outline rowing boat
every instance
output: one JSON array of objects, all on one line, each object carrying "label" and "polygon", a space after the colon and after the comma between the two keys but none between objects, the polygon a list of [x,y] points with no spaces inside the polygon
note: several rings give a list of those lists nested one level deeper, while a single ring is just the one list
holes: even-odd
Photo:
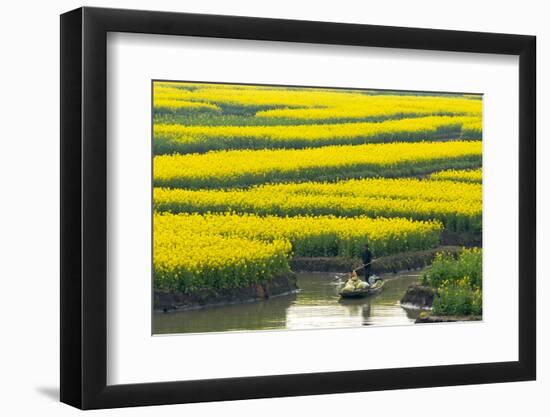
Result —
[{"label": "rowing boat", "polygon": [[340,291],[339,294],[342,298],[362,298],[380,293],[382,290],[385,282],[382,280],[377,280],[372,286],[362,289],[351,291]]}]

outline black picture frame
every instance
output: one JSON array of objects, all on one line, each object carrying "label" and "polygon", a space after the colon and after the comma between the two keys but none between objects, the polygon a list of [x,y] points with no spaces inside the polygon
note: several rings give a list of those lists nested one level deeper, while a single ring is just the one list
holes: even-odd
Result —
[{"label": "black picture frame", "polygon": [[[536,38],[531,36],[288,20],[83,7],[61,15],[61,310],[61,401],[82,409],[90,409],[321,394],[533,380],[536,376],[536,129]],[[506,362],[248,377],[107,386],[107,276],[106,272],[107,218],[107,182],[106,41],[108,32],[119,32],[260,40],[515,55],[519,57],[519,302],[519,361]]]}]

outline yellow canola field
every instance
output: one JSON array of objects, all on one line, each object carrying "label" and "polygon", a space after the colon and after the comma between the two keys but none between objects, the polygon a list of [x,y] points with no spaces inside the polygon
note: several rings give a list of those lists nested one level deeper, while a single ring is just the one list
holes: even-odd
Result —
[{"label": "yellow canola field", "polygon": [[[221,108],[213,104],[189,101],[169,99],[159,99],[155,101],[155,110],[160,111],[164,111],[173,112],[177,111],[184,110],[188,112],[199,112],[208,111],[221,112]],[[155,128],[164,125],[155,124]]]},{"label": "yellow canola field", "polygon": [[153,218],[154,288],[192,293],[199,290],[240,288],[289,273],[289,259],[293,256],[332,256],[359,257],[367,240],[376,257],[437,247],[442,227],[454,231],[480,232],[482,219],[481,177],[482,149],[482,101],[479,96],[386,93],[378,91],[192,83],[153,82],[153,151],[154,213]]},{"label": "yellow canola field", "polygon": [[284,107],[267,111],[256,114],[261,117],[270,117],[304,119],[362,118],[372,116],[389,116],[397,114],[464,114],[479,115],[481,111],[481,100],[458,96],[403,95],[371,94],[364,90],[328,89],[297,87],[244,86],[203,84],[185,84],[185,88],[178,88],[176,83],[155,82],[154,87],[155,107],[157,99],[187,100],[226,105],[264,107]]},{"label": "yellow canola field", "polygon": [[460,181],[468,183],[479,183],[481,188],[482,178],[482,170],[480,167],[479,169],[469,170],[446,170],[434,173],[430,175],[430,179],[434,180],[453,181]]},{"label": "yellow canola field", "polygon": [[400,251],[425,249],[437,245],[442,224],[437,221],[414,221],[402,218],[371,218],[364,216],[345,218],[333,216],[304,216],[286,217],[228,213],[187,214],[155,213],[154,222],[166,225],[177,238],[184,239],[188,231],[200,230],[201,234],[244,237],[269,241],[286,239],[291,242],[293,254],[299,256],[359,256],[366,240],[379,256],[400,252]]},{"label": "yellow canola field", "polygon": [[188,100],[190,96],[190,91],[186,89],[180,87],[185,84],[180,83],[176,83],[154,82],[153,87],[153,103],[155,106],[158,100]]},{"label": "yellow canola field", "polygon": [[428,173],[451,167],[458,168],[471,168],[481,166],[481,141],[450,141],[442,142],[371,144],[351,146],[330,146],[319,148],[292,150],[242,150],[209,152],[205,154],[171,155],[159,155],[154,157],[154,186],[195,188],[244,186],[269,182],[320,180],[318,179],[387,176],[401,176]]},{"label": "yellow canola field", "polygon": [[[482,189],[480,184],[461,182],[452,182],[453,178],[447,178],[447,181],[433,181],[414,178],[399,178],[395,179],[385,178],[371,178],[367,179],[354,179],[335,182],[313,182],[278,184],[270,184],[253,188],[267,195],[280,193],[289,194],[318,195],[348,196],[376,198],[383,198],[449,201],[465,200],[480,203],[482,198]],[[443,171],[432,174],[431,178],[443,180],[442,174],[454,172],[458,174],[470,171]]]},{"label": "yellow canola field", "polygon": [[367,240],[378,256],[406,250],[426,249],[438,245],[441,226],[437,221],[417,222],[405,219],[374,219],[359,217],[351,219],[328,216],[310,217],[305,216],[291,217],[240,215],[229,213],[200,215],[196,214],[186,214],[154,213],[154,247],[155,287],[187,292],[203,288],[234,288],[267,279],[278,273],[289,271],[288,258],[294,254],[300,256],[358,256]]},{"label": "yellow canola field", "polygon": [[175,229],[172,223],[160,220],[155,215],[154,230],[154,288],[188,292],[204,288],[215,289],[240,287],[251,283],[270,278],[275,274],[289,271],[288,259],[291,251],[291,244],[286,240],[261,241],[233,236],[224,236],[212,234],[204,234],[201,230],[193,229],[189,223],[184,231]]},{"label": "yellow canola field", "polygon": [[301,215],[331,215],[347,217],[361,216],[380,217],[403,217],[418,220],[438,219],[450,230],[479,230],[481,226],[481,200],[464,200],[457,194],[455,200],[445,201],[404,198],[365,197],[361,196],[330,194],[314,194],[274,193],[260,189],[238,190],[199,190],[154,188],[154,205],[157,212],[168,211],[173,213],[190,212],[204,213],[219,212],[255,213],[261,215],[296,216]]},{"label": "yellow canola field", "polygon": [[451,114],[462,115],[481,115],[481,101],[468,99],[416,96],[395,96],[377,95],[369,96],[365,95],[361,97],[351,97],[346,100],[341,100],[327,107],[271,109],[257,112],[256,117],[262,117],[301,120],[319,120],[348,119],[382,117],[404,117],[412,115],[447,115]]},{"label": "yellow canola field", "polygon": [[202,152],[215,149],[256,148],[298,148],[342,144],[360,144],[370,142],[420,141],[439,135],[454,135],[455,140],[461,136],[463,126],[467,126],[467,137],[481,139],[481,120],[476,117],[467,117],[433,116],[375,122],[319,124],[259,126],[192,126],[176,124],[154,124],[155,153],[179,153]]}]

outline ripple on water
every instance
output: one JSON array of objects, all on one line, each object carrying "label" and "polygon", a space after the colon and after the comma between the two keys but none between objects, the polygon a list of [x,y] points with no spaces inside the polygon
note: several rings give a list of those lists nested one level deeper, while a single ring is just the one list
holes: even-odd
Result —
[{"label": "ripple on water", "polygon": [[261,302],[226,306],[194,311],[187,311],[170,314],[154,314],[155,333],[187,333],[253,330],[343,328],[377,325],[400,325],[413,323],[418,312],[404,309],[400,306],[399,301],[410,284],[418,281],[420,275],[419,271],[387,274],[385,288],[379,295],[365,299],[341,300],[338,294],[340,286],[335,284],[334,273],[310,273],[298,274],[299,293],[274,298]]}]

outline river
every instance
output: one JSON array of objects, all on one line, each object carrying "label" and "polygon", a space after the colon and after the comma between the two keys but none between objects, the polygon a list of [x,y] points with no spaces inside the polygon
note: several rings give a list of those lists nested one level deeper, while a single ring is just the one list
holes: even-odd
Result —
[{"label": "river", "polygon": [[383,290],[380,294],[362,299],[340,300],[338,293],[340,287],[335,279],[338,274],[332,273],[298,273],[298,284],[300,291],[294,294],[275,297],[263,301],[204,309],[171,313],[154,313],[153,318],[154,334],[166,334],[258,330],[330,328],[354,327],[372,325],[400,325],[413,323],[419,312],[402,308],[399,303],[408,286],[418,281],[422,271],[405,271],[394,274],[386,274],[382,275],[386,282]]}]

